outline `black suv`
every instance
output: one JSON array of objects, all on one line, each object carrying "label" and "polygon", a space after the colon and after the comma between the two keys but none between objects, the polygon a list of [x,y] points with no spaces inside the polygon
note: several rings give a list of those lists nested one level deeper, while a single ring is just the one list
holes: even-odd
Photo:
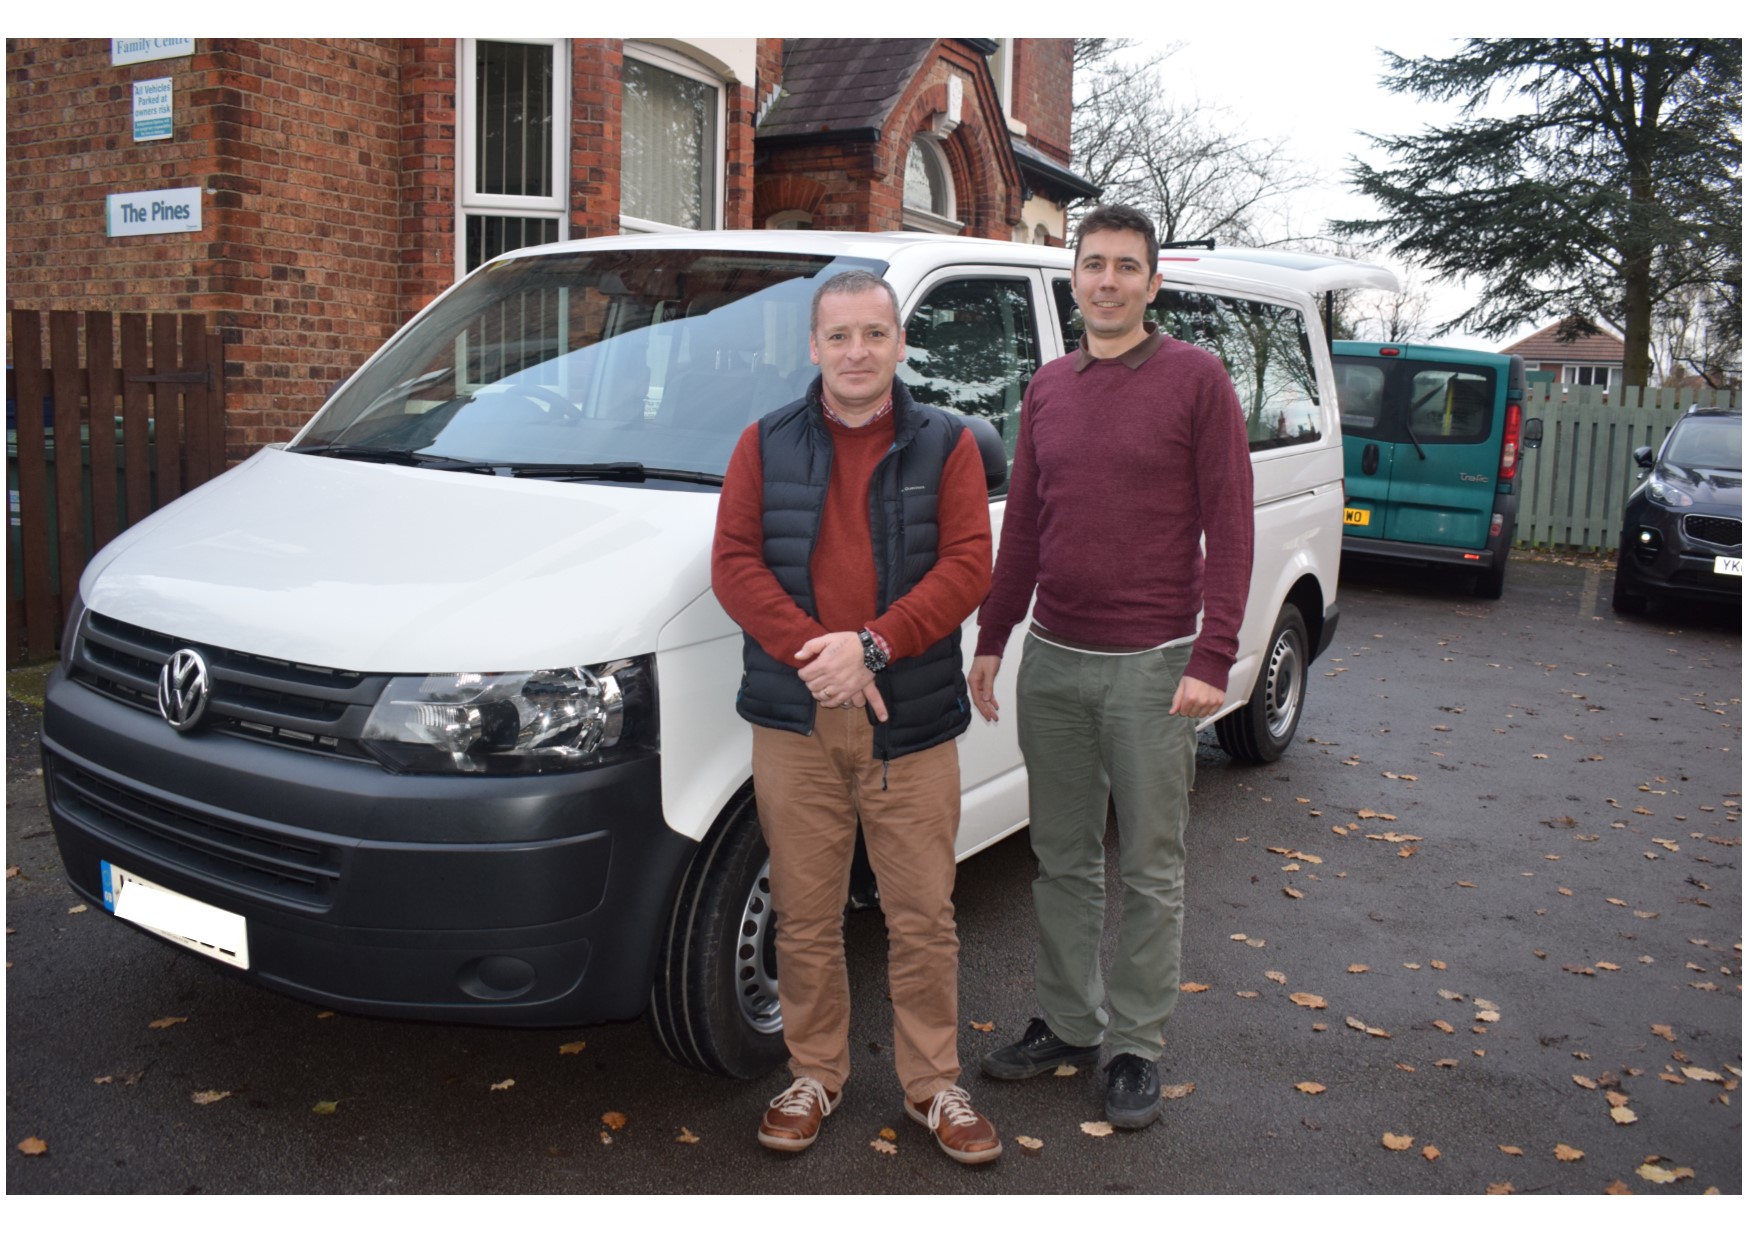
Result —
[{"label": "black suv", "polygon": [[1647,473],[1625,504],[1612,607],[1619,613],[1641,613],[1649,596],[1740,602],[1742,582],[1741,411],[1694,407],[1678,420],[1654,457],[1648,444],[1634,450],[1634,462]]}]

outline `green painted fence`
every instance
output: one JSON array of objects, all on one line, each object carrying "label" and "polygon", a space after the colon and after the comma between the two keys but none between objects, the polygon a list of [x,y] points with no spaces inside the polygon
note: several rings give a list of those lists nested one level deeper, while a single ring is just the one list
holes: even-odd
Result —
[{"label": "green painted fence", "polygon": [[1543,446],[1525,451],[1516,538],[1522,546],[1591,549],[1617,549],[1623,503],[1640,478],[1631,453],[1640,445],[1658,446],[1680,415],[1693,405],[1740,409],[1740,390],[1649,388],[1612,388],[1531,384],[1523,415],[1544,420]]}]

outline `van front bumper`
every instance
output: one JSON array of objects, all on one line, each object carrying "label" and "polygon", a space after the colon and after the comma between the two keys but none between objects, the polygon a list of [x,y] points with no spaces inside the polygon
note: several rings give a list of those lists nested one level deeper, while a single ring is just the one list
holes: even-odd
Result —
[{"label": "van front bumper", "polygon": [[507,1025],[565,1026],[635,1016],[646,1006],[658,936],[695,843],[664,824],[656,753],[583,772],[521,776],[396,775],[368,762],[302,752],[232,735],[176,732],[157,717],[70,681],[57,670],[46,691],[42,749],[51,821],[71,883],[94,908],[103,908],[103,862],[246,919],[250,976],[264,985],[333,1009],[372,1015]]}]

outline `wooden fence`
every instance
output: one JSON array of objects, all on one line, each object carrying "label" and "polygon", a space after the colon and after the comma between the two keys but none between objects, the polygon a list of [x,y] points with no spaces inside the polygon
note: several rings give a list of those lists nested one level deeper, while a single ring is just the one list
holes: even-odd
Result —
[{"label": "wooden fence", "polygon": [[224,469],[224,347],[218,332],[209,330],[204,315],[52,311],[47,313],[47,361],[44,354],[44,314],[14,309],[9,318],[7,382],[9,523],[7,626],[7,666],[49,658],[56,652],[67,603],[89,558],[120,532]]},{"label": "wooden fence", "polygon": [[1577,387],[1531,384],[1523,416],[1541,418],[1545,424],[1542,447],[1526,451],[1516,537],[1522,545],[1598,550],[1617,549],[1624,501],[1638,482],[1639,471],[1631,456],[1637,446],[1657,447],[1679,416],[1693,405],[1740,408],[1739,390]]}]

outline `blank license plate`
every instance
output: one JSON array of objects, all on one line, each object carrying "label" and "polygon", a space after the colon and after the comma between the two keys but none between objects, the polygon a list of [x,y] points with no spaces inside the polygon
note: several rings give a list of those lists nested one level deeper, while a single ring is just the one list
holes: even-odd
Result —
[{"label": "blank license plate", "polygon": [[1742,562],[1740,557],[1717,556],[1714,562],[1714,570],[1716,574],[1733,576],[1738,578],[1742,576]]},{"label": "blank license plate", "polygon": [[1369,526],[1371,513],[1366,509],[1348,507],[1343,509],[1343,524],[1347,526]]},{"label": "blank license plate", "polygon": [[101,862],[104,906],[118,916],[173,942],[242,969],[249,968],[246,919],[144,880],[107,862]]}]

